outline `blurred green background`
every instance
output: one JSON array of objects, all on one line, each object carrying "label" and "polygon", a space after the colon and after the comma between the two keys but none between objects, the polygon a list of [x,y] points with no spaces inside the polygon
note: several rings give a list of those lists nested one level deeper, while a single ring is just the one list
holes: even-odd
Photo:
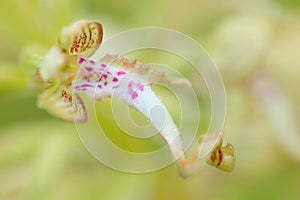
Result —
[{"label": "blurred green background", "polygon": [[[299,85],[300,63],[300,4],[297,0],[201,1],[196,0],[176,1],[167,0],[159,1],[118,0],[114,1],[85,0],[11,0],[0,3],[0,163],[0,200],[26,199],[30,200],[59,199],[67,200],[86,199],[206,199],[298,199],[300,195],[299,187],[300,175],[300,141],[299,122],[300,110],[296,103],[300,101]],[[55,118],[36,107],[37,93],[33,88],[30,81],[35,68],[34,59],[41,55],[55,43],[62,27],[78,19],[97,19],[103,23],[106,38],[121,31],[137,27],[154,26],[169,28],[185,33],[204,46],[218,66],[223,77],[227,95],[227,116],[224,129],[226,139],[234,145],[237,155],[236,169],[230,174],[206,167],[200,175],[184,180],[179,177],[173,165],[156,172],[140,175],[121,173],[105,167],[93,158],[82,145],[73,125]],[[205,115],[209,116],[209,109],[205,108],[206,101],[199,97],[200,107]],[[99,104],[100,113],[109,111],[107,101]],[[193,74],[182,70],[188,78],[193,79]],[[108,118],[103,123],[107,125],[114,123]],[[209,125],[207,120],[200,128],[204,129]],[[130,141],[121,142],[120,145],[130,145]],[[152,62],[151,57],[146,57],[145,61]],[[154,144],[143,142],[151,148]],[[170,60],[175,66],[177,60]]]}]

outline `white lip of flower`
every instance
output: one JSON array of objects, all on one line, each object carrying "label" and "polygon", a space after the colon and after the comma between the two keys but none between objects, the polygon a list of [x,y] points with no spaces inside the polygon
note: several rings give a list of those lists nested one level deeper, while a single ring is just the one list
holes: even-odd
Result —
[{"label": "white lip of flower", "polygon": [[[223,133],[219,133],[219,138],[209,138],[210,134],[200,137],[199,144],[195,152],[188,158],[186,159],[181,142],[180,134],[171,116],[164,105],[151,88],[151,84],[157,82],[165,82],[173,84],[185,84],[190,86],[190,83],[184,80],[168,78],[162,73],[156,71],[136,60],[128,60],[119,56],[107,55],[97,62],[89,59],[89,58],[102,42],[102,26],[99,22],[91,21],[79,21],[63,29],[62,34],[59,38],[59,44],[50,49],[37,72],[37,76],[41,75],[41,78],[44,83],[44,89],[39,96],[39,106],[45,109],[52,114],[65,120],[84,123],[87,119],[87,115],[85,106],[77,93],[84,93],[92,100],[98,101],[115,96],[125,103],[143,113],[160,132],[161,135],[169,146],[169,148],[182,177],[187,177],[198,172],[200,160],[205,159],[208,164],[229,172],[233,170],[235,162],[235,155],[233,147],[229,144],[223,144],[222,137]],[[200,152],[204,143],[213,143],[214,148],[210,152],[206,158],[200,158]],[[72,98],[72,90],[75,92]],[[75,82],[76,73],[78,75]],[[163,111],[164,115],[160,115]],[[162,120],[164,123],[162,127]]]}]

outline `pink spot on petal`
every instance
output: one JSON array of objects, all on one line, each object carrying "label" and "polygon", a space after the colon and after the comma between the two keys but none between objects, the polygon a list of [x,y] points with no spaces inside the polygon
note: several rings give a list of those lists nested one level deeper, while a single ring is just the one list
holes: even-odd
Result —
[{"label": "pink spot on petal", "polygon": [[86,61],[86,59],[82,57],[80,57],[78,61],[79,64],[81,64]]},{"label": "pink spot on petal", "polygon": [[75,87],[76,90],[80,90],[84,91],[87,90],[88,87],[94,87],[92,85],[88,84],[83,84]]},{"label": "pink spot on petal", "polygon": [[140,84],[138,84],[137,87],[140,91],[144,91],[144,85]]},{"label": "pink spot on petal", "polygon": [[76,86],[75,88],[76,90],[85,91],[88,89],[80,86]]},{"label": "pink spot on petal", "polygon": [[108,81],[104,82],[104,86],[107,86],[108,82],[106,82]]},{"label": "pink spot on petal", "polygon": [[125,75],[127,73],[124,71],[118,71],[117,74],[117,76]]},{"label": "pink spot on petal", "polygon": [[84,84],[80,85],[80,87],[94,87],[92,85],[88,84]]},{"label": "pink spot on petal", "polygon": [[136,99],[138,97],[138,93],[134,91],[131,95],[132,99]]},{"label": "pink spot on petal", "polygon": [[117,82],[118,80],[119,79],[115,77],[111,80],[114,82]]},{"label": "pink spot on petal", "polygon": [[102,85],[98,85],[96,86],[100,89],[102,89]]},{"label": "pink spot on petal", "polygon": [[132,99],[136,99],[139,95],[138,96],[138,91],[139,91],[143,92],[144,90],[144,85],[140,83],[135,83],[134,81],[130,81],[128,85],[128,93],[131,95]]},{"label": "pink spot on petal", "polygon": [[102,64],[100,65],[104,68],[108,66],[106,64]]},{"label": "pink spot on petal", "polygon": [[101,74],[99,80],[100,82],[103,78],[106,79],[107,79],[107,74]]},{"label": "pink spot on petal", "polygon": [[90,63],[94,65],[95,63],[95,61],[91,60],[90,59]]},{"label": "pink spot on petal", "polygon": [[85,67],[85,69],[89,72],[93,71],[93,68],[91,67]]}]

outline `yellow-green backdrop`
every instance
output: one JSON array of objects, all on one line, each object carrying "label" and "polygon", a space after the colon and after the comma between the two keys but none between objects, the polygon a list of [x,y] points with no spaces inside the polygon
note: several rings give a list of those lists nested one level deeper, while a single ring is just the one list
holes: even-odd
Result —
[{"label": "yellow-green backdrop", "polygon": [[[300,173],[300,129],[299,122],[300,110],[298,104],[300,100],[299,86],[300,62],[300,3],[296,0],[254,0],[250,1],[226,0],[208,1],[188,0],[184,1],[164,0],[160,1],[116,0],[109,1],[95,0],[13,0],[0,2],[0,200],[43,200],[120,199],[125,200],[146,199],[186,199],[234,200],[247,199],[298,199],[300,195],[299,187]],[[227,115],[224,128],[225,136],[235,147],[237,158],[235,170],[231,173],[225,173],[212,168],[206,168],[203,173],[189,179],[181,179],[173,165],[158,171],[146,174],[129,174],[115,171],[102,165],[89,154],[81,143],[74,126],[53,117],[36,107],[37,93],[29,82],[36,66],[34,60],[35,56],[42,54],[55,43],[62,27],[78,19],[97,19],[103,23],[106,38],[121,31],[139,27],[152,26],[170,28],[184,33],[203,45],[219,68],[224,80],[227,97]],[[126,148],[132,147],[131,142],[114,136],[114,127],[110,136],[118,143]],[[101,112],[108,112],[109,100],[98,105]],[[114,123],[109,119],[103,119],[104,126]],[[204,113],[210,110],[205,108],[205,103],[199,103]],[[151,148],[153,144],[142,141],[145,146]],[[204,120],[203,129],[209,124]],[[147,61],[151,62],[152,57],[146,57]]]}]

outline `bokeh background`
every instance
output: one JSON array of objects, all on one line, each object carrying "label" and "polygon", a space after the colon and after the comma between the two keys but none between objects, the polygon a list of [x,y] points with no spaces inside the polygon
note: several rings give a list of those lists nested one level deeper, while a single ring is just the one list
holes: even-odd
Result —
[{"label": "bokeh background", "polygon": [[[149,199],[231,199],[300,199],[300,128],[299,124],[300,108],[299,78],[300,70],[300,4],[298,0],[256,0],[200,1],[196,0],[178,1],[171,0],[155,1],[146,1],[130,0],[126,1],[72,0],[13,0],[0,2],[0,196],[1,200],[41,200],[118,199]],[[89,154],[81,143],[74,125],[55,118],[36,106],[37,94],[30,81],[36,67],[36,62],[56,41],[62,27],[78,19],[96,19],[104,23],[105,39],[121,31],[137,27],[154,26],[170,28],[184,33],[203,45],[219,68],[224,80],[227,96],[227,115],[224,130],[226,139],[234,145],[237,155],[236,169],[231,173],[226,173],[207,167],[197,176],[187,179],[182,179],[178,176],[176,168],[172,165],[158,171],[146,174],[128,174],[116,171],[102,165]],[[144,150],[156,146],[154,142],[131,143],[129,139],[118,140],[118,128],[112,128],[110,135],[115,142],[126,148],[135,146]],[[209,110],[206,106],[208,100],[199,94],[199,105],[205,120],[209,118]],[[99,113],[109,113],[109,101],[99,103]],[[172,109],[173,99],[164,98],[167,105],[176,116],[176,106]],[[109,126],[113,124],[113,119],[102,117],[104,125]],[[188,78],[193,79],[194,75],[182,67],[182,73]],[[204,120],[199,129],[204,131],[210,121]],[[145,57],[141,56],[142,61],[152,62],[152,56]],[[181,65],[174,59],[168,61],[176,65]],[[158,88],[159,95],[164,96],[164,92]],[[132,116],[139,115],[132,110]]]}]

